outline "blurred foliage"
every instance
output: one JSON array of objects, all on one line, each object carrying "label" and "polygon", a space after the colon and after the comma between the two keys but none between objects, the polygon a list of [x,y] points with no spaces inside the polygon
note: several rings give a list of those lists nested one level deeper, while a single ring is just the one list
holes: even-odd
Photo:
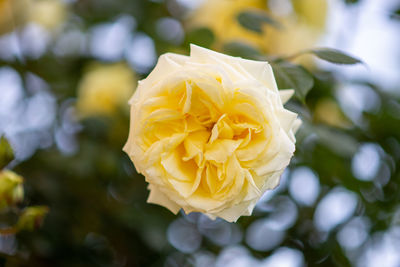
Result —
[{"label": "blurred foliage", "polygon": [[2,169],[8,165],[14,158],[14,156],[11,145],[9,143],[5,137],[3,136],[1,136],[0,141],[0,169]]},{"label": "blurred foliage", "polygon": [[[299,55],[312,49],[315,38],[299,33],[292,42],[292,34],[285,34],[281,48],[290,45],[287,53],[255,45],[280,35],[279,31],[285,31],[285,22],[270,11],[255,15],[245,7],[231,18],[240,35],[233,40],[208,25],[192,27],[189,8],[176,0],[88,0],[59,2],[51,8],[62,8],[50,14],[39,7],[45,0],[32,0],[23,13],[14,8],[12,27],[0,17],[2,40],[11,39],[18,43],[13,51],[0,46],[0,70],[13,70],[21,81],[23,98],[6,114],[22,114],[18,120],[28,117],[41,123],[45,117],[38,117],[41,105],[30,111],[27,104],[41,94],[55,103],[55,110],[48,109],[44,114],[53,113],[49,124],[36,128],[18,129],[6,130],[14,124],[0,123],[0,134],[6,133],[16,150],[16,158],[12,160],[8,143],[2,138],[0,144],[1,169],[7,165],[24,178],[24,189],[17,183],[17,191],[6,201],[20,199],[21,192],[25,192],[24,202],[16,204],[19,212],[9,212],[0,218],[0,226],[15,225],[24,230],[17,233],[15,238],[0,232],[0,266],[200,266],[198,253],[219,257],[232,245],[239,245],[245,248],[253,258],[261,261],[285,246],[300,251],[307,266],[350,266],[355,264],[376,234],[388,232],[399,223],[400,143],[400,98],[377,85],[360,80],[343,80],[340,74],[317,68],[313,62],[294,61]],[[299,113],[304,123],[297,135],[297,150],[288,171],[288,182],[273,192],[274,196],[269,200],[262,200],[251,217],[243,217],[235,224],[213,223],[198,215],[177,217],[165,209],[145,202],[148,194],[144,178],[136,172],[128,157],[121,150],[127,137],[129,126],[128,106],[116,100],[111,112],[101,100],[90,115],[80,116],[76,108],[82,100],[81,91],[92,65],[99,66],[130,66],[132,72],[116,82],[105,69],[95,81],[94,87],[115,82],[117,86],[105,85],[113,90],[105,99],[118,94],[118,88],[134,87],[134,76],[145,78],[159,55],[168,51],[188,54],[189,42],[237,56],[261,60],[269,60],[273,65],[279,87],[296,89],[297,98],[288,103],[289,109]],[[347,192],[356,199],[356,205],[352,213],[327,231],[319,228],[315,218],[320,206],[337,189]],[[278,216],[287,207],[293,207],[295,219],[282,232],[281,240],[271,247],[259,247],[251,242],[250,233],[260,221],[278,219],[278,225],[282,225],[285,219]],[[292,183],[295,172],[303,167],[313,171],[320,186],[314,202],[305,205],[298,201],[287,183]],[[353,218],[364,218],[370,222],[366,237],[353,249],[346,248],[338,237]],[[354,169],[356,158],[365,145],[372,145],[378,155],[376,170],[361,176]],[[358,106],[357,113],[337,96],[349,87],[359,89],[358,93],[373,97],[371,107]],[[358,63],[356,59],[335,50],[314,50],[310,52],[322,59],[337,63]],[[220,240],[217,229],[228,229],[237,234],[234,239]],[[321,23],[320,10],[310,9],[315,11],[307,16],[308,20]],[[177,238],[176,229],[185,231],[183,241]],[[23,155],[24,148],[34,146],[34,152]],[[295,0],[295,11],[304,10]],[[25,15],[37,9],[40,15]],[[190,240],[186,247],[178,244],[186,240]],[[0,196],[3,185],[4,178],[0,178]],[[0,8],[10,0],[0,0]],[[283,29],[277,29],[276,23],[283,23]],[[369,161],[364,159],[364,168],[368,169]],[[29,139],[17,139],[24,135],[33,137]],[[43,50],[37,41],[44,41]],[[265,28],[266,36],[259,35]],[[40,226],[34,231],[24,231]],[[274,240],[267,235],[266,240]]]}]

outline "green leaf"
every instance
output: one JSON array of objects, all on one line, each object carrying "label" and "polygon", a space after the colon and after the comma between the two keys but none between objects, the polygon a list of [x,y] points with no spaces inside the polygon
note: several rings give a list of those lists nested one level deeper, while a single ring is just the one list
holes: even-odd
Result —
[{"label": "green leaf", "polygon": [[342,131],[338,131],[327,127],[319,126],[314,126],[313,129],[319,138],[320,142],[325,146],[335,153],[343,157],[347,158],[351,158],[356,152],[358,148],[359,144],[356,139]]},{"label": "green leaf", "polygon": [[0,171],[0,212],[10,206],[13,206],[22,201],[24,197],[23,178],[15,173],[11,171],[7,170],[2,170],[4,171]]},{"label": "green leaf", "polygon": [[191,31],[187,34],[186,40],[187,44],[195,44],[201,46],[201,47],[210,48],[212,44],[213,44],[215,40],[215,36],[213,32],[208,28],[202,27],[203,28],[198,28]]},{"label": "green leaf", "polygon": [[0,139],[0,170],[7,166],[14,158],[14,154],[11,146],[4,136],[3,135]]},{"label": "green leaf", "polygon": [[339,64],[344,64],[349,65],[354,64],[363,63],[362,61],[349,55],[348,55],[341,51],[335,49],[325,48],[320,48],[316,49],[313,49],[309,51],[309,52],[314,54],[321,59],[332,63]]},{"label": "green leaf", "polygon": [[254,47],[241,42],[230,42],[225,44],[224,44],[223,48],[224,52],[233,56],[236,56],[251,59],[256,59],[261,60],[259,59],[264,59],[264,57],[260,51]]},{"label": "green leaf", "polygon": [[359,2],[359,0],[345,0],[346,4],[354,4]]},{"label": "green leaf", "polygon": [[243,11],[237,15],[237,19],[240,24],[245,28],[252,31],[259,33],[262,33],[262,27],[264,23],[269,24],[277,28],[280,28],[280,24],[266,14],[261,12],[251,11]]},{"label": "green leaf", "polygon": [[314,84],[314,81],[312,76],[306,69],[299,65],[294,65],[286,62],[279,64],[273,64],[273,68],[276,80],[279,88],[282,89],[295,89],[295,95],[304,103],[307,93],[310,91]]},{"label": "green leaf", "polygon": [[49,208],[46,206],[32,206],[24,209],[21,214],[16,226],[18,231],[25,230],[32,231],[40,227],[42,224],[45,217],[49,211]]},{"label": "green leaf", "polygon": [[390,13],[390,18],[393,19],[400,20],[400,5],[391,15]]}]

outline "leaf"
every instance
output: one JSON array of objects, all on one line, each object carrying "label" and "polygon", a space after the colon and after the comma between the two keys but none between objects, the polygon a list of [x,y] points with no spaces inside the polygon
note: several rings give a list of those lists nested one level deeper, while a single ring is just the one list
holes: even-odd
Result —
[{"label": "leaf", "polygon": [[14,158],[14,154],[11,146],[7,140],[3,135],[0,139],[0,170],[7,166]]},{"label": "leaf", "polygon": [[244,11],[240,13],[236,17],[238,21],[243,27],[247,29],[258,33],[262,33],[262,25],[266,23],[271,25],[277,28],[280,28],[280,24],[276,21],[264,13],[253,11]]},{"label": "leaf", "polygon": [[395,10],[391,15],[390,13],[390,18],[393,19],[400,20],[400,7],[398,7],[397,10]]},{"label": "leaf", "polygon": [[327,127],[319,126],[314,126],[313,128],[319,139],[321,143],[335,153],[343,157],[347,158],[351,158],[355,154],[357,150],[359,145],[356,139],[342,131],[338,131]]},{"label": "leaf", "polygon": [[11,206],[15,206],[15,205],[23,200],[24,196],[23,182],[23,178],[15,173],[11,171],[7,170],[2,170],[4,171],[0,171],[0,211],[1,211]]},{"label": "leaf", "polygon": [[260,51],[254,47],[241,42],[232,42],[224,44],[223,48],[224,52],[233,56],[236,56],[251,59],[256,59],[261,60],[259,59],[264,59],[264,57]]},{"label": "leaf", "polygon": [[45,217],[48,213],[50,209],[46,206],[32,206],[24,209],[21,214],[17,223],[16,227],[18,231],[25,230],[32,231],[40,227],[42,224]]},{"label": "leaf", "polygon": [[215,40],[215,36],[213,32],[208,28],[204,27],[200,28],[198,28],[191,31],[187,34],[187,36],[186,40],[187,44],[191,44],[190,43],[198,45],[202,47],[209,48],[211,47]]},{"label": "leaf", "polygon": [[327,48],[316,48],[318,49],[313,49],[308,52],[312,53],[321,59],[332,63],[339,64],[344,64],[349,65],[354,64],[363,63],[362,61],[349,55],[348,55],[341,51],[335,49]]},{"label": "leaf", "polygon": [[273,64],[273,68],[276,80],[279,88],[282,89],[294,89],[297,97],[304,103],[307,93],[310,91],[314,84],[313,76],[305,69],[299,65],[294,65],[286,62],[279,64]]}]

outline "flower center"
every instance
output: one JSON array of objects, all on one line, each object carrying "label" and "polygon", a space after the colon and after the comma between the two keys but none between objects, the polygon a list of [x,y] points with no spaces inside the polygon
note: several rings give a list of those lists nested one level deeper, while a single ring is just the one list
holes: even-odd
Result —
[{"label": "flower center", "polygon": [[[159,171],[167,174],[168,183],[185,198],[194,194],[205,195],[214,199],[225,199],[230,197],[230,192],[237,194],[246,188],[248,181],[253,178],[247,167],[251,165],[258,155],[264,151],[267,143],[264,128],[265,120],[255,109],[256,105],[250,97],[242,93],[225,94],[220,81],[216,80],[206,84],[185,81],[151,99],[145,101],[143,114],[147,114],[143,119],[143,129],[145,133],[143,143],[147,146],[148,158],[153,160],[157,158],[160,160]],[[260,146],[254,148],[254,144]]]}]

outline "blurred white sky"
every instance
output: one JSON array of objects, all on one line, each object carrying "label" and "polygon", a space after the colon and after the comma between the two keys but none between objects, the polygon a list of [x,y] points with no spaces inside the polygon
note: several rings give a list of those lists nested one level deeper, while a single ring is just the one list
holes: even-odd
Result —
[{"label": "blurred white sky", "polygon": [[325,68],[334,70],[352,79],[359,77],[378,83],[388,90],[394,90],[400,83],[400,22],[390,19],[390,15],[399,4],[399,0],[361,0],[359,5],[355,5],[350,8],[344,4],[342,0],[329,0],[330,10],[328,21],[328,26],[326,37],[321,41],[321,45],[339,49],[346,51],[362,60],[366,63],[367,67],[361,65],[348,67],[338,66],[321,62],[321,65]]}]

